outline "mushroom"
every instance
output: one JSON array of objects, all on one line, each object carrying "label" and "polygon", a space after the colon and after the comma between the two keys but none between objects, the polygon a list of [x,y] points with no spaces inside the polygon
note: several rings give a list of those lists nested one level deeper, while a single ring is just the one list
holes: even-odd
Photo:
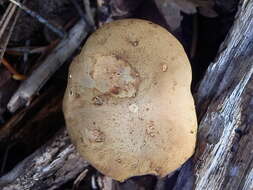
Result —
[{"label": "mushroom", "polygon": [[165,29],[151,22],[137,19],[126,19],[107,23],[90,36],[81,52],[70,65],[68,83],[64,98],[63,109],[68,132],[73,143],[77,148],[78,152],[98,170],[102,173],[119,181],[123,181],[130,177],[148,174],[163,176],[177,169],[194,153],[197,129],[197,123],[194,102],[190,91],[191,77],[191,68],[183,48],[177,40]]}]

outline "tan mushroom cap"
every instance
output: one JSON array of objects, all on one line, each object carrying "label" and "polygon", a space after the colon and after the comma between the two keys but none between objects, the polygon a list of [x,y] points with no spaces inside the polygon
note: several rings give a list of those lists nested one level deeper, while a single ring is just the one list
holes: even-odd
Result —
[{"label": "tan mushroom cap", "polygon": [[64,113],[68,131],[72,140],[80,154],[97,169],[104,174],[122,182],[132,176],[151,174],[164,176],[181,166],[193,153],[195,148],[197,124],[194,103],[190,90],[191,78],[191,70],[189,62],[182,46],[170,33],[163,28],[148,21],[133,19],[125,19],[110,23],[103,26],[90,36],[80,54],[73,62],[70,67],[68,84],[64,99]]}]

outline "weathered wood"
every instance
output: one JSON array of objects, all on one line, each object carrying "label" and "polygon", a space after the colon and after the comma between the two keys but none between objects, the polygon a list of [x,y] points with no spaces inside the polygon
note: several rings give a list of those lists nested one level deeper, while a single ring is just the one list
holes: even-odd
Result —
[{"label": "weathered wood", "polygon": [[76,152],[74,147],[71,143],[69,139],[65,130],[61,130],[54,138],[23,161],[15,167],[12,171],[0,178],[0,189],[5,190],[46,190],[44,189],[51,190],[55,189],[60,186],[67,181],[74,178],[88,166],[87,162],[82,159]]},{"label": "weathered wood", "polygon": [[69,32],[68,34],[57,46],[47,57],[41,64],[38,68],[35,69],[29,78],[22,83],[19,88],[12,97],[9,102],[7,106],[10,112],[14,112],[18,109],[30,103],[32,99],[39,91],[55,72],[59,69],[62,64],[66,62],[80,46],[82,42],[88,34],[87,25],[84,21],[79,21]]},{"label": "weathered wood", "polygon": [[188,167],[183,167],[180,173],[175,190],[188,190],[192,189],[199,190],[253,190],[253,143],[252,139],[253,133],[253,118],[252,114],[253,108],[253,45],[253,1],[245,0],[241,2],[233,27],[221,47],[217,58],[209,67],[200,85],[196,95],[196,99],[200,122],[198,136],[198,145],[192,161]]}]

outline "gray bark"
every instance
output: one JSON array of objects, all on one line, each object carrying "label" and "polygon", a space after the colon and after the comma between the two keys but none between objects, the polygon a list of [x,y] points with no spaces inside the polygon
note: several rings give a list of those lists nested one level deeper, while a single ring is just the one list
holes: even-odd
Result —
[{"label": "gray bark", "polygon": [[82,42],[88,34],[87,25],[84,21],[79,21],[70,31],[67,36],[63,39],[51,53],[41,64],[38,68],[34,70],[32,74],[28,79],[23,82],[15,93],[10,100],[7,106],[10,112],[14,112],[20,108],[24,106],[29,104],[32,99],[39,91],[55,72],[66,62],[80,46]]},{"label": "gray bark", "polygon": [[180,173],[175,189],[181,189],[186,190],[190,189],[201,190],[224,190],[228,189],[239,190],[249,190],[253,189],[253,143],[252,139],[253,131],[253,118],[252,114],[253,108],[253,49],[253,1],[243,0],[238,11],[235,22],[229,34],[224,42],[221,46],[217,58],[209,67],[199,87],[196,97],[197,106],[199,114],[199,118],[198,145],[194,156],[191,161],[191,167],[183,167]]},{"label": "gray bark", "polygon": [[68,181],[74,178],[88,166],[88,163],[81,158],[75,150],[68,137],[66,132],[63,128],[54,138],[20,163],[11,171],[5,175],[0,178],[0,189],[5,190],[52,190],[57,188]]}]

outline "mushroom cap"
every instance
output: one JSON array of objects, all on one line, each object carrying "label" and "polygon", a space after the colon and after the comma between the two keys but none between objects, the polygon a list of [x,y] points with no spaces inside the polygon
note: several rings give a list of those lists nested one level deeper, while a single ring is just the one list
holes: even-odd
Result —
[{"label": "mushroom cap", "polygon": [[97,169],[104,174],[122,182],[130,177],[148,174],[164,176],[178,168],[193,154],[196,140],[197,124],[194,102],[190,91],[191,77],[191,68],[189,62],[182,46],[167,30],[151,22],[137,19],[126,19],[107,23],[90,36],[80,54],[75,58],[70,67],[68,83],[64,98],[63,109],[68,132],[79,153]]}]

